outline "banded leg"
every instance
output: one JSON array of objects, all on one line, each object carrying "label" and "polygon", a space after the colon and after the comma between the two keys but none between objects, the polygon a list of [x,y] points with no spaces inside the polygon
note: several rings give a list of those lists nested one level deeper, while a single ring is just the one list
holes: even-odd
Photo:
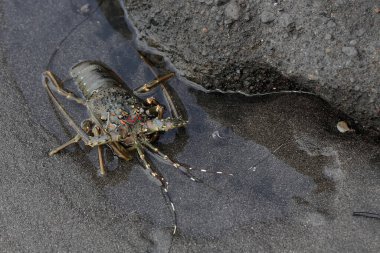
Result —
[{"label": "banded leg", "polygon": [[100,168],[100,172],[99,170],[101,176],[105,176],[106,175],[106,171],[105,166],[103,155],[103,146],[101,145],[97,147],[98,155],[99,164]]},{"label": "banded leg", "polygon": [[132,160],[132,156],[128,153],[127,149],[119,143],[117,142],[113,142],[109,144],[109,145],[115,154],[119,157],[127,161]]},{"label": "banded leg", "polygon": [[169,183],[165,179],[160,173],[160,172],[152,167],[146,159],[143,151],[143,147],[139,144],[137,143],[135,146],[138,153],[139,157],[143,164],[145,169],[147,169],[152,177],[158,181],[161,186],[162,192],[163,195],[166,200],[169,201],[173,216],[174,223],[173,230],[173,236],[176,232],[177,226],[177,217],[175,207],[171,197],[169,193],[168,188]]},{"label": "banded leg", "polygon": [[55,88],[59,94],[70,100],[72,100],[80,104],[85,105],[85,100],[81,98],[76,97],[73,93],[68,91],[63,88],[63,83],[57,78],[53,72],[49,71],[46,71],[42,73],[43,77],[48,78]]},{"label": "banded leg", "polygon": [[[149,116],[150,115],[152,115],[158,118],[158,119],[162,119],[163,117],[164,111],[164,107],[160,105],[156,99],[152,97],[146,99],[146,104],[149,106],[153,106],[148,109]],[[150,139],[150,142],[153,142],[157,140],[160,134],[159,132],[154,132],[156,133],[153,133]]]},{"label": "banded leg", "polygon": [[188,177],[192,180],[197,182],[201,182],[201,180],[194,178],[192,174],[191,175],[191,171],[197,171],[201,172],[206,173],[221,175],[226,175],[233,176],[233,174],[229,173],[225,173],[221,171],[217,171],[215,172],[209,171],[202,169],[194,169],[191,167],[189,167],[174,161],[171,159],[166,155],[159,151],[159,149],[154,146],[149,142],[143,139],[142,144],[148,148],[156,154],[162,159],[168,162],[169,164],[178,169],[182,172]]},{"label": "banded leg", "polygon": [[153,106],[148,109],[149,113],[154,114],[155,112],[157,118],[162,119],[164,111],[164,107],[158,103],[158,101],[153,97],[151,97],[146,99],[146,104],[149,106]]},{"label": "banded leg", "polygon": [[[99,146],[104,144],[111,143],[118,140],[113,140],[109,135],[89,136],[82,128],[77,125],[73,119],[63,107],[59,102],[56,97],[53,93],[49,85],[52,84],[56,87],[60,87],[59,81],[55,77],[53,73],[49,71],[45,71],[42,76],[42,82],[49,96],[57,108],[68,122],[71,127],[76,131],[77,135],[73,139],[66,143],[56,148],[49,153],[51,155],[55,154],[68,146],[81,140],[87,145],[91,147]],[[81,103],[80,99],[76,102]]]},{"label": "banded leg", "polygon": [[53,72],[47,71],[43,73],[42,78],[42,82],[49,96],[55,105],[62,114],[69,124],[77,133],[80,136],[81,140],[87,143],[89,142],[90,138],[75,122],[72,118],[62,106],[58,101],[51,89],[49,83],[51,83],[55,86],[59,85],[59,83],[52,73]]},{"label": "banded leg", "polygon": [[153,80],[148,83],[146,83],[134,90],[134,91],[137,95],[142,94],[148,92],[163,82],[167,81],[168,80],[174,76],[174,73],[170,73],[160,77],[159,77]]},{"label": "banded leg", "polygon": [[[100,169],[100,172],[101,176],[105,176],[106,172],[104,160],[103,153],[103,145],[99,145],[97,148],[98,153],[98,157]],[[92,131],[95,137],[96,135],[96,137],[100,136],[101,132],[99,128],[95,126],[96,127],[93,127]]]},{"label": "banded leg", "polygon": [[49,152],[49,156],[52,156],[64,149],[70,145],[77,143],[81,140],[81,136],[80,135],[76,135],[76,136],[67,142],[63,144]]},{"label": "banded leg", "polygon": [[[143,85],[136,89],[135,90],[135,94],[138,95],[148,92],[154,88],[155,87],[168,80],[174,76],[174,73],[170,73],[164,76],[160,77],[159,77],[148,83]],[[170,113],[171,113],[173,117],[178,118],[179,118],[179,114],[169,93],[167,89],[164,85],[161,85],[162,91],[166,101],[169,106]]]}]

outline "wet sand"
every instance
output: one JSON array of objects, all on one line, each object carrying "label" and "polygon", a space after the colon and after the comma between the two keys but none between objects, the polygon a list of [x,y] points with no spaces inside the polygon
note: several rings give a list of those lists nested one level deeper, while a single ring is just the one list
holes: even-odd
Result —
[{"label": "wet sand", "polygon": [[[380,220],[352,216],[352,211],[365,211],[380,212],[380,150],[373,138],[357,132],[343,135],[336,130],[335,125],[344,116],[316,97],[293,95],[245,98],[239,95],[206,94],[191,87],[188,83],[174,78],[170,83],[190,122],[186,130],[165,134],[156,145],[171,156],[196,168],[218,169],[234,173],[234,177],[221,177],[198,173],[204,184],[194,183],[170,167],[152,159],[154,165],[158,167],[169,180],[178,216],[178,235],[171,237],[172,217],[158,187],[151,181],[137,161],[126,162],[108,158],[110,174],[102,179],[97,174],[97,165],[94,152],[82,146],[74,146],[54,157],[48,157],[48,152],[72,136],[73,132],[55,110],[41,84],[41,73],[45,68],[51,53],[64,35],[83,18],[69,3],[58,2],[53,6],[4,1],[0,6],[1,35],[0,60],[0,128],[3,134],[0,156],[0,249],[5,252],[25,251],[36,252],[56,251],[111,252],[190,252],[317,251],[376,252],[380,250]],[[97,59],[110,64],[133,88],[154,77],[147,65],[142,62],[125,36],[113,31],[101,12],[97,12],[62,47],[51,67],[59,76],[66,77],[70,66],[82,59]],[[86,112],[76,105],[65,103],[77,120],[85,118]]]}]

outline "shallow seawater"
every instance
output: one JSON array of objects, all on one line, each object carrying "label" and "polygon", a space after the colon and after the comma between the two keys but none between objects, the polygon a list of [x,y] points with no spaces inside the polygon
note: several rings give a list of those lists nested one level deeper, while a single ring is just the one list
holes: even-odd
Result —
[{"label": "shallow seawater", "polygon": [[[224,233],[259,222],[306,219],[322,223],[337,216],[336,207],[333,203],[344,174],[341,158],[330,142],[335,141],[349,142],[346,137],[341,137],[334,126],[343,116],[320,99],[312,95],[292,94],[247,97],[239,94],[206,93],[182,78],[176,77],[167,83],[181,114],[189,120],[189,127],[163,134],[156,145],[165,153],[179,161],[196,168],[214,171],[221,170],[234,175],[224,176],[196,173],[205,183],[194,183],[169,166],[152,159],[153,164],[167,177],[177,210],[179,230],[182,234],[191,237],[217,237]],[[123,12],[103,6],[93,13],[62,43],[49,68],[63,80],[67,78],[70,67],[82,60],[100,60],[116,71],[130,88],[135,88],[170,69],[161,58],[148,53],[149,59],[159,59],[159,66],[149,66],[140,56],[133,41],[134,36],[124,19]],[[128,162],[120,160],[107,153],[109,176],[105,178],[97,177],[96,152],[82,146],[72,147],[63,153],[71,156],[83,165],[85,172],[91,174],[90,183],[100,188],[108,203],[127,212],[136,212],[163,227],[172,226],[171,215],[160,194],[159,188],[142,172],[142,168],[136,161]],[[53,107],[40,83],[29,83],[20,76],[19,87],[30,107],[36,122],[49,134],[54,136],[58,142],[46,144],[50,148],[69,139],[74,133]],[[70,6],[71,11],[57,18],[50,31],[42,31],[37,39],[29,43],[36,48],[33,57],[34,61],[45,67],[54,49],[72,28],[88,15],[79,11],[81,4]],[[85,108],[70,102],[60,100],[78,122],[86,117]],[[17,47],[9,49],[15,55],[9,63],[17,72],[23,56],[17,56]],[[165,105],[161,92],[157,90],[148,95],[158,97]],[[48,46],[41,46],[41,39],[49,37]],[[95,9],[97,2],[89,1],[91,11]],[[75,86],[67,82],[69,88],[75,91]],[[61,29],[64,24],[71,28]],[[30,80],[39,80],[39,76]]]}]

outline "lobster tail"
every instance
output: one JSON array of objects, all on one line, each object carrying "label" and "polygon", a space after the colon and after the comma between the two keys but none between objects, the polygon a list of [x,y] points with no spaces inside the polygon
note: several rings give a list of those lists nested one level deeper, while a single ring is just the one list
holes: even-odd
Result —
[{"label": "lobster tail", "polygon": [[78,85],[85,98],[88,100],[93,94],[100,90],[106,89],[114,87],[123,87],[123,82],[119,76],[113,71],[105,65],[99,62],[95,61],[83,61],[72,67],[70,71],[71,76]]}]

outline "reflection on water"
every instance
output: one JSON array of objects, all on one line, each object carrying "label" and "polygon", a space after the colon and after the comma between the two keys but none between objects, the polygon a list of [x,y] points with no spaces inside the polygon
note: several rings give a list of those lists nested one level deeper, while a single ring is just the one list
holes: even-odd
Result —
[{"label": "reflection on water", "polygon": [[[188,128],[163,134],[157,144],[162,151],[180,161],[200,169],[222,170],[235,175],[231,177],[198,174],[207,184],[196,184],[181,175],[171,167],[153,160],[155,164],[170,181],[172,194],[177,207],[180,231],[194,235],[220,235],[224,231],[255,222],[262,222],[280,219],[295,219],[299,214],[315,213],[325,216],[334,216],[335,209],[331,204],[337,190],[336,186],[342,178],[339,157],[328,143],[336,135],[335,125],[341,116],[321,100],[313,96],[296,94],[272,95],[261,97],[247,97],[235,94],[205,93],[180,78],[172,78],[168,88],[180,110],[189,120]],[[69,68],[81,60],[95,59],[104,62],[118,73],[132,89],[155,78],[155,74],[164,72],[162,58],[147,53],[143,54],[149,62],[160,63],[159,67],[146,64],[132,42],[133,36],[123,18],[123,11],[115,5],[116,1],[107,1],[68,37],[52,60],[52,70],[63,79],[67,78]],[[87,173],[93,173],[92,182],[103,190],[107,201],[119,209],[142,213],[154,220],[162,219],[164,224],[170,224],[168,212],[163,204],[158,188],[147,179],[136,160],[131,162],[120,161],[107,153],[108,165],[111,171],[107,178],[97,178],[96,173],[96,152],[82,146],[83,153],[73,154],[78,148],[71,148],[65,153],[80,161]],[[31,108],[35,108],[34,119],[61,143],[72,137],[72,131],[51,106],[41,85],[30,88],[30,83],[19,79],[18,82]],[[61,100],[78,122],[86,118],[86,109],[67,101]],[[72,8],[70,27],[83,20],[83,15],[77,12],[77,8]],[[39,39],[29,42],[37,46],[44,36],[50,36],[47,30]],[[13,65],[16,72],[21,60],[16,55]],[[157,90],[150,94],[162,101],[161,91]],[[46,51],[36,50],[33,57],[39,58]],[[75,86],[68,81],[68,88],[77,91]],[[89,1],[92,9],[100,2]],[[47,60],[47,55],[39,60]],[[42,115],[38,111],[48,111]],[[328,133],[332,136],[323,138]]]}]

